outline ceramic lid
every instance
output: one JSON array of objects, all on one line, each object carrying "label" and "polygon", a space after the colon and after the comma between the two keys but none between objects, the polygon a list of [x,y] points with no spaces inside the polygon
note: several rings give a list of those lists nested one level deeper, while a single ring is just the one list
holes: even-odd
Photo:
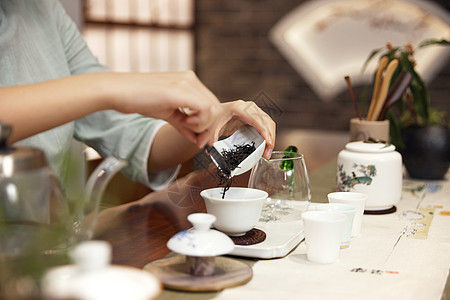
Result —
[{"label": "ceramic lid", "polygon": [[153,275],[148,272],[138,269],[130,267],[110,265],[111,253],[111,247],[107,242],[101,241],[86,241],[77,246],[71,255],[76,264],[57,267],[50,270],[45,274],[41,285],[43,296],[47,299],[64,299],[97,300],[105,299],[112,300],[118,299],[137,300],[143,300],[154,299],[160,294],[162,289],[160,281]]},{"label": "ceramic lid", "polygon": [[189,256],[205,257],[206,256],[217,256],[229,253],[234,249],[234,243],[227,235],[219,231],[210,228],[217,218],[214,215],[205,213],[196,213],[188,216],[188,220],[192,223],[194,227],[188,230],[177,233],[168,241],[167,246],[171,251],[181,254]]},{"label": "ceramic lid", "polygon": [[356,141],[358,142],[351,142],[346,144],[345,148],[350,151],[356,152],[371,153],[380,153],[391,152],[395,150],[395,146],[389,143],[369,143],[361,141]]}]

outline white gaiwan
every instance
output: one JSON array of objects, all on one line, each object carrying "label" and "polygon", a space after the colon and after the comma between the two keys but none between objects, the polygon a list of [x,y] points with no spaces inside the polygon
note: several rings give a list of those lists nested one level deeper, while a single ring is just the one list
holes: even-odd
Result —
[{"label": "white gaiwan", "polygon": [[[248,125],[246,125],[241,127],[232,135],[226,139],[220,140],[214,143],[214,147],[220,154],[224,151],[229,151],[235,149],[236,145],[250,144],[253,142],[256,149],[239,164],[238,167],[231,171],[230,177],[242,174],[250,170],[261,158],[265,148],[265,141],[255,128]],[[212,160],[218,167],[218,164],[211,155]]]},{"label": "white gaiwan", "polygon": [[267,192],[257,189],[241,187],[230,187],[226,192],[224,198],[223,195],[224,190],[221,186],[217,188],[212,188],[201,191],[200,196],[204,199],[207,212],[214,215],[217,219],[214,223],[214,227],[230,236],[243,236],[255,226],[260,217],[263,204],[268,196]]},{"label": "white gaiwan", "polygon": [[192,223],[193,228],[179,232],[172,237],[167,243],[167,247],[172,251],[186,256],[186,261],[189,267],[190,274],[196,276],[208,276],[214,274],[215,262],[215,257],[229,253],[234,249],[234,243],[226,234],[210,228],[216,220],[215,215],[204,213],[195,213],[188,216],[188,220]]},{"label": "white gaiwan", "polygon": [[135,268],[122,266],[110,265],[111,255],[111,245],[105,241],[86,241],[79,244],[70,255],[75,263],[72,265],[61,266],[50,269],[45,275],[42,281],[41,286],[42,293],[44,298],[57,300],[62,299],[97,300],[109,299],[108,300],[120,299],[137,300],[147,300],[156,298],[160,294],[162,289],[160,281],[156,277],[149,273]]}]

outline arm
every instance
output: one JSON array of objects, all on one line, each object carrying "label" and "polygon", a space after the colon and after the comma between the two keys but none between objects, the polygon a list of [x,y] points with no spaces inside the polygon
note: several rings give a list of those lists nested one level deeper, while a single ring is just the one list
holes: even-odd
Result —
[{"label": "arm", "polygon": [[166,124],[158,130],[153,141],[150,151],[148,162],[148,170],[155,172],[159,172],[167,169],[176,167],[179,164],[192,158],[200,149],[197,145],[188,140],[177,130],[169,124]]},{"label": "arm", "polygon": [[[207,142],[211,144],[216,140],[231,119],[236,118],[255,127],[266,140],[268,145],[265,154],[266,158],[272,148],[275,135],[275,123],[261,110],[253,102],[237,101],[220,104],[216,97],[202,84],[192,72],[144,73],[118,73],[107,72],[78,75],[33,84],[0,88],[0,118],[3,122],[10,123],[14,129],[10,142],[14,142],[100,110],[112,109],[125,113],[138,113],[151,117],[166,120],[188,140],[199,148],[203,147]],[[179,111],[180,107],[189,109],[196,113],[190,115],[186,115]]]},{"label": "arm", "polygon": [[[113,109],[125,113],[139,113],[147,116],[165,120],[171,123],[191,141],[197,143],[196,133],[206,130],[221,111],[219,102],[211,92],[205,88],[192,72],[147,73],[143,74],[105,72],[72,76],[34,84],[6,87],[0,87],[0,118],[3,122],[10,123],[14,129],[10,142],[14,142],[100,110]],[[190,116],[183,115],[177,108],[186,107],[198,113]]]},{"label": "arm", "polygon": [[92,80],[93,74],[70,77],[33,84],[5,87],[0,87],[0,121],[13,125],[13,133],[8,142],[13,143],[36,134],[74,120],[83,116],[99,110],[106,109],[107,105],[101,101],[101,93]]}]

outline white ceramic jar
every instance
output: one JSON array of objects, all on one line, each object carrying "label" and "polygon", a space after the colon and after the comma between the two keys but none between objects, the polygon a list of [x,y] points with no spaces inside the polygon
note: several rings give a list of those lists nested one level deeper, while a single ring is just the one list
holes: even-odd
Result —
[{"label": "white ceramic jar", "polygon": [[339,153],[337,163],[337,191],[342,191],[361,192],[368,196],[365,209],[367,211],[376,211],[389,210],[400,200],[402,188],[402,157],[395,149],[395,145],[380,143],[370,143],[359,141],[348,143],[343,150]]}]

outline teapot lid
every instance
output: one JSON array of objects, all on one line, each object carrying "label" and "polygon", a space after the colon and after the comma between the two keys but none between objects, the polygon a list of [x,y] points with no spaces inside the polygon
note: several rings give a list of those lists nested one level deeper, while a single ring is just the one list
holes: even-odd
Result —
[{"label": "teapot lid", "polygon": [[121,299],[134,300],[146,300],[156,298],[162,292],[161,283],[157,277],[150,273],[143,270],[130,267],[111,264],[111,255],[112,251],[111,246],[107,241],[89,240],[81,243],[72,251],[71,257],[75,264],[59,266],[53,268],[47,271],[42,279],[41,286],[42,293],[45,299],[65,299],[98,300],[106,299],[111,300]]},{"label": "teapot lid", "polygon": [[12,131],[11,126],[0,122],[0,176],[7,177],[11,177],[21,172],[33,170],[48,166],[44,152],[40,149],[32,147],[15,146],[7,147],[7,141]]},{"label": "teapot lid", "polygon": [[346,144],[345,148],[350,151],[356,152],[371,153],[380,153],[391,152],[395,150],[395,146],[389,143],[378,143],[361,141],[357,141],[355,142],[351,142]]}]

